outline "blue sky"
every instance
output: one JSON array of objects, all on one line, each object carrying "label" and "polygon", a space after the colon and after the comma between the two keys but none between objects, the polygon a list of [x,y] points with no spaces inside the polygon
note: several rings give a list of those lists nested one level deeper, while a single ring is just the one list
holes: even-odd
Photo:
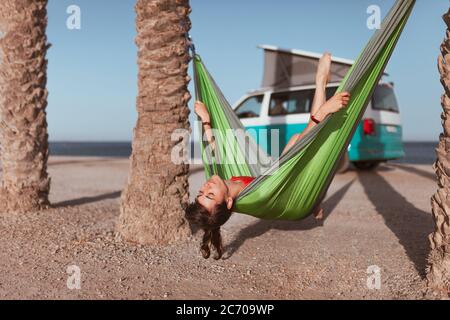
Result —
[{"label": "blue sky", "polygon": [[[48,37],[52,46],[49,51],[48,85],[49,91],[48,120],[51,141],[127,141],[132,139],[132,132],[136,119],[135,103],[137,91],[137,79],[134,0],[49,0],[48,12],[49,16]],[[268,44],[286,48],[294,48],[317,52],[330,51],[336,56],[353,59],[357,56],[373,32],[366,27],[367,7],[374,4],[380,6],[383,16],[395,2],[391,0],[226,0],[192,0],[192,34],[198,51],[230,102],[234,102],[247,91],[259,87],[262,77],[263,55],[261,50],[255,47],[260,44]],[[446,0],[418,0],[416,7],[387,69],[395,83],[404,127],[404,139],[411,141],[437,140],[441,131],[440,114],[440,96],[442,92],[436,65],[440,45],[445,35],[445,26],[441,18],[442,14],[447,11],[450,3]],[[81,9],[81,30],[70,30],[65,26],[68,15],[65,10],[71,5],[78,5]]]}]

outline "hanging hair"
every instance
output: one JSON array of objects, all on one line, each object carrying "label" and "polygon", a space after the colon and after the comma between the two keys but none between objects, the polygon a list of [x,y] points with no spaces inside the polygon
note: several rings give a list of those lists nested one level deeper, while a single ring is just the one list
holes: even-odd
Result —
[{"label": "hanging hair", "polygon": [[230,218],[232,211],[227,206],[226,201],[216,206],[212,213],[211,213],[196,200],[194,202],[188,205],[185,211],[186,219],[191,223],[203,229],[204,233],[200,249],[203,257],[207,260],[210,256],[210,247],[213,246],[217,254],[213,258],[217,260],[221,258],[223,254],[223,250],[222,239],[220,231],[220,227]]}]

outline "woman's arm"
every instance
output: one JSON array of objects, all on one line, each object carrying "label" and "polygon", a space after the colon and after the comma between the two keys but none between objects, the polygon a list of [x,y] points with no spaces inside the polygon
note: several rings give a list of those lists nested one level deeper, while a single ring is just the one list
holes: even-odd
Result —
[{"label": "woman's arm", "polygon": [[[320,122],[324,120],[328,115],[336,112],[348,105],[350,98],[350,94],[347,92],[343,92],[335,95],[318,109],[312,116]],[[295,143],[299,140],[315,126],[318,124],[311,119],[310,119],[308,123],[306,128],[304,129],[302,133],[293,135],[283,150],[282,155],[284,154],[295,145]]]},{"label": "woman's arm", "polygon": [[212,150],[215,150],[215,138],[213,134],[213,132],[210,121],[210,116],[205,105],[201,102],[200,101],[196,101],[194,106],[194,110],[200,119],[202,123],[203,130],[206,136],[209,145],[211,146]]}]

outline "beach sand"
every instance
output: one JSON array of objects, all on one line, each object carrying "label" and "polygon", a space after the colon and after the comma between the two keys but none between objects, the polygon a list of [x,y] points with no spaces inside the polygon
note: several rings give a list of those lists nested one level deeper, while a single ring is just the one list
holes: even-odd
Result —
[{"label": "beach sand", "polygon": [[[322,223],[311,217],[301,221],[264,221],[236,213],[223,229],[224,244],[227,250],[224,261],[204,260],[199,253],[200,233],[183,243],[162,248],[123,243],[115,233],[115,225],[119,212],[120,193],[126,182],[128,170],[128,160],[121,158],[52,157],[49,166],[52,183],[51,198],[54,208],[39,213],[16,215],[0,215],[0,299],[41,299],[45,298],[68,299],[352,299],[418,299],[435,297],[425,293],[424,269],[429,246],[427,235],[434,229],[430,211],[430,197],[436,190],[435,176],[430,165],[383,164],[375,172],[357,172],[353,170],[337,175],[324,201],[325,219]],[[77,265],[81,271],[81,290],[70,290],[67,286],[67,266]],[[379,266],[381,285],[379,289],[369,289],[367,283],[369,266]],[[203,180],[203,171],[194,170],[190,177],[191,191],[195,192]]]}]

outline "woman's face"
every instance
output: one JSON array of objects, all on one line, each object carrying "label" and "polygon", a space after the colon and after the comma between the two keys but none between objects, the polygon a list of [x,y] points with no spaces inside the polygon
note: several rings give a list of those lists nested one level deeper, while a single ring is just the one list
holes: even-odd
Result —
[{"label": "woman's face", "polygon": [[228,196],[228,188],[224,181],[218,175],[213,175],[210,179],[206,181],[200,189],[197,196],[197,201],[211,213],[212,213],[215,207],[220,204],[227,200]]}]

